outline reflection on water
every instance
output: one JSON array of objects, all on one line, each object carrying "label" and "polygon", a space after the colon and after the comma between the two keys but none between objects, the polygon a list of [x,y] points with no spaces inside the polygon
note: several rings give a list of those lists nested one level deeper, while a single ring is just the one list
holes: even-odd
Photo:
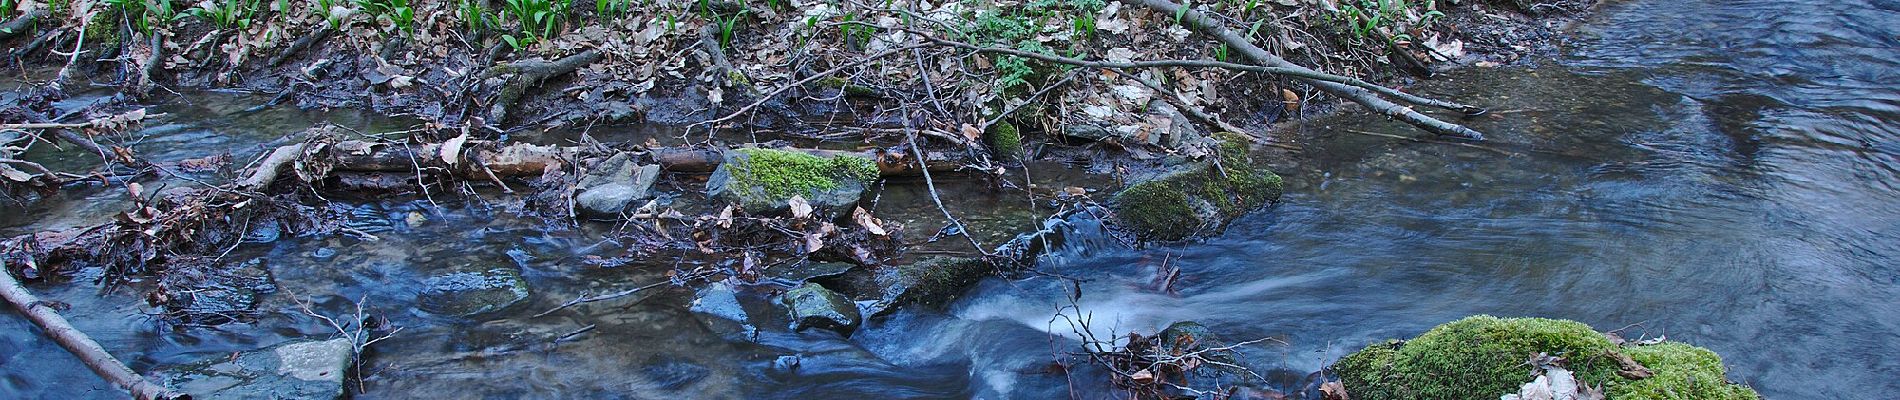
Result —
[{"label": "reflection on water", "polygon": [[[1302,123],[1308,158],[1289,171],[1286,202],[1236,222],[1225,235],[1200,242],[1131,251],[1104,240],[1079,242],[1044,263],[1047,272],[1086,278],[1077,303],[1103,332],[1152,331],[1174,320],[1196,319],[1227,338],[1280,337],[1291,345],[1251,349],[1245,358],[1286,389],[1302,375],[1370,342],[1418,334],[1431,326],[1475,313],[1564,318],[1707,346],[1727,357],[1732,373],[1772,398],[1877,398],[1900,388],[1900,340],[1899,203],[1900,139],[1900,51],[1900,3],[1876,0],[1779,2],[1638,0],[1610,6],[1582,29],[1573,55],[1555,64],[1457,73],[1413,90],[1494,106],[1497,112],[1469,123],[1491,136],[1490,150],[1391,141],[1350,131],[1411,134],[1410,128],[1356,114]],[[232,259],[265,258],[285,291],[267,298],[258,324],[159,332],[127,290],[100,297],[86,284],[35,287],[48,298],[74,303],[75,322],[141,371],[331,331],[297,314],[290,297],[312,298],[319,312],[342,315],[359,297],[406,330],[372,350],[360,397],[835,398],[853,396],[928,398],[1069,398],[1071,381],[1085,399],[1101,397],[1101,374],[1050,368],[1053,355],[1074,348],[1071,328],[1054,317],[1073,288],[1049,277],[986,281],[944,312],[908,309],[869,323],[849,340],[821,332],[789,333],[767,287],[741,288],[733,295],[744,321],[690,311],[691,289],[667,290],[537,318],[530,316],[575,297],[664,279],[665,265],[605,269],[583,262],[590,255],[619,255],[624,245],[602,240],[601,227],[545,230],[484,205],[357,202],[358,226],[384,239],[296,238],[239,249]],[[117,397],[116,393],[12,313],[0,318],[1,391],[31,397]],[[518,268],[534,290],[528,302],[488,315],[454,319],[413,310],[422,281],[441,271],[468,268]],[[208,106],[148,131],[154,149],[220,145],[242,155],[278,133],[338,115],[217,118],[233,110]],[[34,223],[70,226],[117,211],[115,195],[94,193],[39,211],[74,221]],[[934,231],[933,208],[902,209],[917,189],[892,187],[879,214],[925,232]],[[1012,200],[945,197],[954,208],[1003,220],[1024,219]],[[1155,283],[1163,264],[1183,269],[1176,293],[1163,293]],[[160,150],[146,153],[165,160],[197,155]],[[38,220],[9,213],[9,226]]]}]

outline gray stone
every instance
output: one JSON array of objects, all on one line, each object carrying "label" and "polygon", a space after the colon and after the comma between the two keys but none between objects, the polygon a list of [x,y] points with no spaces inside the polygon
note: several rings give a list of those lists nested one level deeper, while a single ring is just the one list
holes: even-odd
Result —
[{"label": "gray stone", "polygon": [[1188,150],[1193,154],[1205,154],[1210,144],[1210,140],[1194,121],[1185,115],[1172,105],[1163,100],[1152,100],[1149,107],[1150,120],[1155,122],[1157,130],[1161,130],[1160,144],[1169,148]]},{"label": "gray stone", "polygon": [[876,180],[878,171],[875,162],[862,157],[843,155],[824,157],[788,150],[764,149],[740,149],[724,152],[724,159],[709,178],[707,186],[709,193],[751,212],[764,213],[782,213],[789,210],[789,198],[800,196],[818,213],[848,212],[862,197],[869,184]]},{"label": "gray stone", "polygon": [[575,198],[577,209],[585,215],[595,217],[617,217],[635,202],[651,197],[651,190],[661,171],[658,165],[636,165],[629,153],[621,153],[610,157],[599,164],[580,179],[576,187],[577,193]]},{"label": "gray stone", "polygon": [[350,339],[341,338],[323,341],[298,341],[242,353],[234,358],[222,355],[196,363],[173,368],[161,373],[165,386],[200,399],[335,399],[344,396],[344,374],[353,361],[355,348]]},{"label": "gray stone", "polygon": [[831,330],[847,336],[851,334],[861,323],[861,315],[856,305],[844,296],[813,283],[807,283],[784,294],[783,301],[790,310],[793,321],[792,329],[799,332],[809,328],[815,328]]},{"label": "gray stone", "polygon": [[448,316],[471,316],[496,311],[521,302],[529,296],[529,288],[518,272],[511,268],[496,268],[477,272],[455,272],[428,278],[423,282],[424,288],[418,296],[418,308],[431,313]]},{"label": "gray stone", "polygon": [[275,291],[276,287],[269,271],[263,264],[262,259],[252,259],[235,265],[200,265],[186,266],[169,272],[160,279],[160,284],[164,306],[168,316],[182,321],[200,324],[217,324],[250,318],[254,314],[261,296]]},{"label": "gray stone", "polygon": [[747,313],[737,298],[737,292],[731,283],[724,281],[711,284],[700,290],[691,305],[690,310],[698,313],[710,315],[744,324],[749,322]]},{"label": "gray stone", "polygon": [[852,299],[871,301],[865,312],[871,315],[877,315],[894,309],[899,306],[913,304],[939,308],[952,302],[967,288],[994,272],[994,268],[978,259],[957,257],[927,257],[910,264],[851,269],[841,275],[819,279],[824,283],[838,287]]}]

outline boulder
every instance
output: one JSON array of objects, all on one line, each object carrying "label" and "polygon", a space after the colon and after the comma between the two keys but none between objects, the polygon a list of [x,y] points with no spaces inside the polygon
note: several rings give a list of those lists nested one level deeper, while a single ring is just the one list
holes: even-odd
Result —
[{"label": "boulder", "polygon": [[629,208],[634,202],[651,197],[651,190],[661,171],[660,165],[637,165],[629,153],[619,153],[603,161],[580,179],[576,187],[575,203],[578,211],[587,216],[594,217],[616,217]]},{"label": "boulder", "polygon": [[239,353],[236,357],[222,354],[200,362],[173,368],[161,373],[165,386],[200,399],[335,399],[343,397],[345,373],[353,362],[355,346],[348,338],[319,341],[296,341],[258,350]]},{"label": "boulder", "polygon": [[[1578,385],[1601,386],[1610,399],[1632,400],[1673,399],[1751,400],[1760,398],[1751,388],[1728,382],[1720,358],[1704,348],[1671,342],[1642,346],[1619,345],[1587,325],[1574,321],[1537,318],[1501,318],[1479,315],[1440,325],[1412,340],[1377,343],[1343,358],[1334,365],[1347,392],[1355,398],[1405,399],[1499,398],[1507,394],[1519,394],[1535,370],[1561,364],[1569,368]],[[1614,361],[1625,357],[1635,361],[1629,365]],[[1561,359],[1569,362],[1543,361]]]},{"label": "boulder", "polygon": [[1278,200],[1283,190],[1282,179],[1267,168],[1257,164],[1248,154],[1248,139],[1237,134],[1221,133],[1214,136],[1220,142],[1212,160],[1188,163],[1142,177],[1110,198],[1110,205],[1117,227],[1143,240],[1175,241],[1218,232],[1233,219]]},{"label": "boulder", "polygon": [[783,301],[790,311],[793,320],[792,330],[802,331],[809,328],[827,329],[848,336],[861,324],[861,315],[856,305],[846,297],[815,283],[807,283],[784,294]]},{"label": "boulder", "polygon": [[880,177],[876,162],[867,158],[849,155],[823,157],[795,151],[755,148],[743,148],[724,152],[723,161],[709,178],[708,192],[748,211],[758,213],[784,212],[789,209],[789,199],[800,195],[818,212],[847,211],[858,202],[867,186]]},{"label": "boulder", "polygon": [[927,257],[910,264],[851,269],[840,276],[820,278],[819,281],[839,288],[852,299],[872,301],[865,311],[872,315],[878,315],[904,305],[916,304],[931,307],[941,307],[955,300],[967,288],[995,272],[995,268],[979,259],[956,257]]},{"label": "boulder", "polygon": [[529,297],[529,288],[516,269],[510,268],[495,268],[484,271],[469,271],[453,272],[424,279],[422,292],[418,295],[418,308],[434,314],[459,317],[472,316],[496,311],[521,302]]}]

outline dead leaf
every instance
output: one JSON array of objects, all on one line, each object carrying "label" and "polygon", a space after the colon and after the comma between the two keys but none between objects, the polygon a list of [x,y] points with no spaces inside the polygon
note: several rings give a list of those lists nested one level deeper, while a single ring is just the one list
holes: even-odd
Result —
[{"label": "dead leaf", "polygon": [[861,207],[857,207],[854,211],[853,216],[853,220],[868,232],[876,236],[887,236],[888,234],[881,225],[881,221],[872,216],[870,213]]},{"label": "dead leaf", "polygon": [[813,211],[813,207],[800,195],[795,195],[788,200],[792,216],[797,219],[805,219],[810,217]]},{"label": "dead leaf", "polygon": [[1322,399],[1327,400],[1350,400],[1350,397],[1343,385],[1343,383],[1338,381],[1327,382],[1321,385],[1320,390],[1322,394]]},{"label": "dead leaf", "polygon": [[1283,88],[1281,93],[1283,98],[1283,102],[1286,106],[1289,113],[1297,113],[1301,105],[1301,97],[1289,89],[1285,89]]},{"label": "dead leaf", "polygon": [[468,139],[467,132],[444,142],[439,149],[439,157],[447,164],[452,167],[458,163],[463,145]]},{"label": "dead leaf", "polygon": [[806,248],[806,253],[813,253],[823,248],[824,245],[823,236],[815,232],[808,232],[805,234]]},{"label": "dead leaf", "polygon": [[1154,382],[1155,378],[1154,374],[1149,369],[1144,369],[1134,373],[1129,376],[1131,380],[1139,384],[1148,384]]},{"label": "dead leaf", "polygon": [[980,140],[982,136],[983,132],[975,126],[966,123],[961,125],[960,130],[964,137],[968,139],[968,141],[973,142]]},{"label": "dead leaf", "polygon": [[733,216],[736,206],[729,205],[720,212],[716,225],[723,229],[729,229],[732,225]]}]

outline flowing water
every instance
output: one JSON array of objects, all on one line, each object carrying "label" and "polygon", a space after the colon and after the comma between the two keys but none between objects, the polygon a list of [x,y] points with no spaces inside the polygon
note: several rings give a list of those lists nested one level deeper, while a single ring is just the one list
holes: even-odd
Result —
[{"label": "flowing water", "polygon": [[[760,290],[739,288],[729,308],[690,308],[695,293],[680,289],[539,318],[529,316],[582,294],[659,281],[666,266],[600,268],[581,261],[620,253],[626,245],[602,240],[601,227],[547,230],[481,203],[432,205],[422,200],[355,201],[355,225],[384,239],[293,238],[238,248],[230,260],[265,260],[283,290],[267,298],[260,322],[207,329],[162,330],[127,289],[102,296],[88,283],[34,286],[43,297],[71,303],[74,323],[142,371],[335,331],[297,311],[291,298],[312,298],[317,312],[340,316],[360,298],[404,330],[369,353],[357,397],[839,398],[849,396],[916,398],[1097,398],[1105,395],[1099,371],[1050,368],[1051,361],[1077,345],[1068,319],[1087,312],[1093,333],[1151,332],[1175,320],[1197,320],[1228,339],[1274,337],[1288,343],[1248,349],[1242,357],[1282,390],[1297,390],[1308,373],[1371,342],[1417,335],[1431,326],[1473,314],[1563,318],[1706,346],[1725,356],[1733,377],[1776,399],[1876,399],[1900,392],[1900,240],[1900,140],[1900,1],[1639,0],[1612,4],[1581,26],[1566,56],[1534,66],[1465,70],[1411,90],[1492,106],[1497,112],[1469,123],[1490,136],[1485,149],[1394,141],[1352,132],[1412,134],[1411,128],[1351,113],[1301,123],[1293,133],[1308,137],[1306,157],[1282,170],[1290,183],[1283,203],[1236,221],[1223,235],[1192,243],[1131,249],[1104,238],[1074,240],[1040,266],[1048,273],[1085,278],[1078,286],[1047,276],[983,282],[945,310],[907,309],[871,322],[848,340],[826,333],[791,333]],[[0,392],[16,398],[111,398],[119,395],[14,314],[0,315]],[[315,119],[371,127],[383,124],[359,116],[278,111],[260,116],[219,118],[218,107],[198,106],[205,117],[180,117],[148,134],[180,159],[207,145],[253,156],[258,143]],[[535,291],[527,304],[476,318],[446,318],[414,310],[418,282],[435,273],[469,267],[518,267]],[[112,192],[69,194],[55,205],[6,216],[7,232],[88,224],[124,207]],[[918,190],[892,187],[879,214],[918,226],[937,224]],[[972,218],[1027,222],[1029,211],[982,195],[944,198]],[[1172,291],[1158,285],[1164,268],[1181,269]],[[1077,221],[1076,238],[1096,230],[1089,221]],[[974,184],[947,192],[981,192]]]}]

